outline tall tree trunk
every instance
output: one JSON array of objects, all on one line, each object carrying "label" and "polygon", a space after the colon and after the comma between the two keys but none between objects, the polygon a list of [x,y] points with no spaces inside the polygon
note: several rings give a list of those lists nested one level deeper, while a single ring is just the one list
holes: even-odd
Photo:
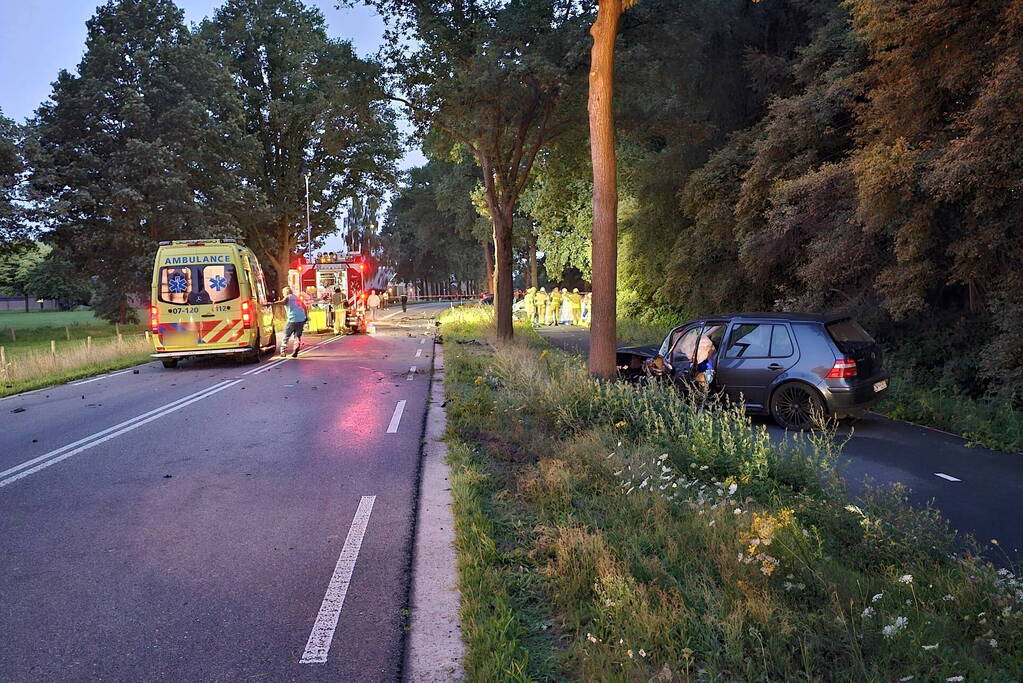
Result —
[{"label": "tall tree trunk", "polygon": [[527,250],[528,262],[528,276],[529,280],[526,287],[538,288],[538,282],[537,247],[537,238],[535,233],[530,232],[528,238]]},{"label": "tall tree trunk", "polygon": [[591,155],[593,172],[592,299],[589,363],[590,374],[596,377],[611,378],[615,375],[617,254],[617,193],[616,160],[613,111],[613,77],[615,41],[622,9],[622,0],[600,0],[597,18],[590,31],[593,38],[588,101]]},{"label": "tall tree trunk", "polygon": [[280,247],[275,258],[275,270],[277,273],[276,292],[279,294],[282,288],[288,284],[288,269],[289,271],[292,255],[292,248],[290,243],[286,243]]},{"label": "tall tree trunk", "polygon": [[484,253],[485,269],[485,281],[484,286],[487,292],[494,292],[494,268],[493,245],[493,241],[489,239],[482,244]]},{"label": "tall tree trunk", "polygon": [[512,213],[510,208],[506,211],[494,212],[493,217],[495,252],[495,276],[494,299],[496,322],[496,335],[498,340],[509,340],[513,338],[512,307],[513,303],[512,276],[513,253],[512,244]]}]

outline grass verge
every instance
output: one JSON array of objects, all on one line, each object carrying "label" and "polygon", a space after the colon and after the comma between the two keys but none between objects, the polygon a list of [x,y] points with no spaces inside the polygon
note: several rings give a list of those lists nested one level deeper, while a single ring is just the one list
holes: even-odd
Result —
[{"label": "grass verge", "polygon": [[0,396],[28,391],[142,363],[148,361],[152,346],[143,335],[124,336],[119,343],[116,338],[96,342],[89,346],[83,341],[61,342],[55,355],[48,349],[23,351],[7,357],[7,366],[0,369]]},{"label": "grass verge", "polygon": [[899,489],[878,489],[853,502],[833,469],[840,446],[828,430],[789,447],[774,445],[762,427],[754,427],[741,411],[682,397],[667,386],[594,382],[574,358],[539,347],[530,330],[519,328],[521,342],[493,351],[489,343],[489,311],[469,307],[442,314],[463,627],[468,649],[466,669],[471,680],[890,680],[1019,680],[1023,674],[1023,585],[1010,570],[980,560],[971,541],[955,538],[935,510],[912,508]]}]

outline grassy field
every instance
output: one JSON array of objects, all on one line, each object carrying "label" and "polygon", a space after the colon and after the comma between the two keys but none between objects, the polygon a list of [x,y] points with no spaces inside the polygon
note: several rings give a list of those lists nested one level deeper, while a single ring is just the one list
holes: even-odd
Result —
[{"label": "grassy field", "polygon": [[9,333],[10,328],[18,329],[47,327],[62,328],[67,325],[90,326],[98,326],[107,325],[106,321],[96,318],[91,310],[77,310],[75,311],[34,311],[26,313],[22,311],[0,311],[0,332],[5,331]]},{"label": "grassy field", "polygon": [[840,448],[833,431],[816,432],[799,447],[777,447],[762,427],[754,427],[741,411],[682,397],[668,386],[593,382],[577,359],[543,347],[529,328],[518,327],[519,342],[492,352],[488,310],[468,307],[443,314],[449,435],[467,673],[470,680],[755,681],[897,681],[1020,680],[1023,675],[1023,584],[1011,570],[982,561],[973,542],[955,537],[935,510],[910,508],[899,489],[877,490],[852,501],[834,467]]},{"label": "grassy field", "polygon": [[[133,365],[147,360],[151,348],[145,338],[143,326],[135,325],[116,326],[95,318],[91,311],[72,311],[68,312],[0,312],[0,343],[6,363],[6,367],[0,367],[0,396],[26,391]],[[51,340],[55,343],[56,353],[51,353]],[[118,341],[118,330],[122,335]]]}]

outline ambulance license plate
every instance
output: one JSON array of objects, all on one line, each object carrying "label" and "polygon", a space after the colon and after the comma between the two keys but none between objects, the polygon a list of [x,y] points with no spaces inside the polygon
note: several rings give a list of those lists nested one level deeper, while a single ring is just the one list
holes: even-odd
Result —
[{"label": "ambulance license plate", "polygon": [[888,380],[882,380],[873,384],[873,388],[875,393],[880,392],[886,389],[888,385]]},{"label": "ambulance license plate", "polygon": [[188,347],[195,346],[198,341],[194,332],[173,332],[164,334],[164,345],[170,347]]}]

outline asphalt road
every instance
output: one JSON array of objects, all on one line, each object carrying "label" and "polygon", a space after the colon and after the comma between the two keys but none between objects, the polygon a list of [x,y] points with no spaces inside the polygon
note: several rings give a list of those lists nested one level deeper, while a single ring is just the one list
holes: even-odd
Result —
[{"label": "asphalt road", "polygon": [[442,306],[435,305],[384,311],[374,336],[306,337],[307,349],[296,359],[266,359],[256,366],[211,359],[167,370],[157,364],[0,400],[0,680],[176,680],[394,680],[400,675],[419,455],[432,349],[432,317]]},{"label": "asphalt road", "polygon": [[[1023,455],[967,446],[964,439],[941,431],[870,413],[853,423],[843,422],[839,429],[840,437],[852,436],[844,447],[839,467],[853,495],[860,495],[868,484],[903,484],[909,488],[909,500],[918,505],[933,503],[960,533],[973,535],[992,560],[1000,564],[1019,563],[1023,558]],[[589,331],[566,326],[540,329],[541,334],[554,345],[572,353],[588,354]],[[753,417],[754,423],[765,425],[777,441],[787,438],[786,433],[767,418]],[[990,545],[992,538],[998,541],[998,547]]]}]

